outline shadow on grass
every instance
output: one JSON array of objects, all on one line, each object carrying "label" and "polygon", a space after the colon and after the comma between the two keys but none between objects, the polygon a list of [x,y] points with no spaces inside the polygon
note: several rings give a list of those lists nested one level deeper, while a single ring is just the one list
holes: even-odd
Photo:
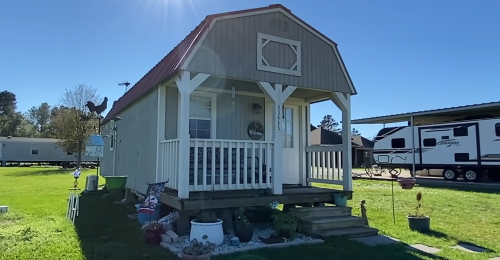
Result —
[{"label": "shadow on grass", "polygon": [[318,259],[340,260],[341,259],[374,260],[385,260],[389,259],[408,260],[433,259],[440,260],[450,260],[446,258],[409,249],[406,244],[399,244],[375,246],[370,246],[345,238],[335,238],[329,239],[323,244],[295,246],[283,248],[273,248],[263,249],[213,257],[214,260],[264,260],[285,259],[289,260]]},{"label": "shadow on grass", "polygon": [[14,177],[38,176],[55,175],[64,174],[68,174],[74,171],[68,170],[57,169],[52,169],[48,170],[45,168],[41,168],[38,170],[22,170],[15,172],[5,174],[5,176]]},{"label": "shadow on grass", "polygon": [[464,191],[485,193],[498,194],[500,191],[500,183],[488,183],[488,185],[478,185],[463,183],[459,185],[453,186],[447,185],[445,181],[443,184],[425,183],[419,183],[415,186],[418,187],[438,189],[444,189],[463,192]]},{"label": "shadow on grass", "polygon": [[431,236],[437,238],[442,238],[449,239],[457,241],[457,244],[472,251],[490,253],[495,253],[495,251],[491,249],[487,248],[484,247],[471,242],[460,240],[454,237],[453,237],[441,232],[433,230],[432,230],[424,232],[422,231],[418,232],[424,235]]},{"label": "shadow on grass", "polygon": [[114,204],[111,196],[103,197],[104,192],[96,192],[94,193],[83,193],[80,198],[80,212],[75,221],[75,227],[81,242],[81,247],[83,252],[88,260],[106,259],[111,260],[136,259],[159,259],[172,260],[177,258],[167,250],[157,245],[149,245],[145,243],[140,226],[138,222],[127,217],[127,214],[137,213],[133,204]]}]

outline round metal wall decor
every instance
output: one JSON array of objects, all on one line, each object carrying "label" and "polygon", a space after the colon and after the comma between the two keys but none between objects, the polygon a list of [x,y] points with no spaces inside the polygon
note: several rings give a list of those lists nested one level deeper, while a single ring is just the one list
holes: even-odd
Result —
[{"label": "round metal wall decor", "polygon": [[264,135],[264,126],[258,121],[254,121],[250,123],[247,129],[247,132],[250,138],[254,140],[258,140],[262,138]]}]

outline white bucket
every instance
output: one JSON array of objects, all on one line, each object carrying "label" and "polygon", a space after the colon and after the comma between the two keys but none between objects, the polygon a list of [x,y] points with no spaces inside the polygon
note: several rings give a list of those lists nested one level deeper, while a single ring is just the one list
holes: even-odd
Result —
[{"label": "white bucket", "polygon": [[9,208],[8,206],[0,206],[0,213],[7,213]]},{"label": "white bucket", "polygon": [[218,222],[210,223],[199,223],[194,220],[191,221],[190,237],[190,241],[197,239],[196,241],[206,243],[202,236],[207,235],[208,237],[208,241],[217,245],[217,246],[221,245],[224,241],[223,227],[222,226],[223,220],[219,219],[218,218]]}]

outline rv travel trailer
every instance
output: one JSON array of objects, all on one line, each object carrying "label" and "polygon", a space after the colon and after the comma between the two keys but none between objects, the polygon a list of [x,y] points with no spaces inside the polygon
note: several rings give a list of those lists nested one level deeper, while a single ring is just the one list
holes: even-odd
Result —
[{"label": "rv travel trailer", "polygon": [[[500,118],[495,119],[486,119],[445,123],[441,124],[415,126],[413,131],[411,126],[385,128],[380,131],[375,139],[373,154],[375,160],[380,167],[393,168],[412,169],[413,159],[415,157],[415,170],[432,169],[443,169],[442,176],[447,180],[456,180],[461,173],[466,181],[478,181],[482,176],[487,174],[490,179],[496,181],[500,180]],[[414,132],[414,139],[411,137]],[[413,139],[415,143],[412,145]]]},{"label": "rv travel trailer", "polygon": [[[3,167],[8,163],[47,163],[50,165],[54,165],[71,166],[77,159],[75,155],[67,152],[57,145],[58,139],[48,138],[35,138],[13,137],[10,136],[6,137],[0,137],[0,160]],[[97,161],[97,157],[89,157],[82,154],[82,162],[93,162]]]}]

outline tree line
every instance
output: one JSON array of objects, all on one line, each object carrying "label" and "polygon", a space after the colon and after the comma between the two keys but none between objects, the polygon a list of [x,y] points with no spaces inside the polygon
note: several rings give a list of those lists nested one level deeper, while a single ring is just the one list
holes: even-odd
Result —
[{"label": "tree line", "polygon": [[0,93],[0,136],[25,137],[31,137],[54,138],[59,139],[58,144],[61,147],[67,152],[71,152],[77,157],[78,167],[80,166],[81,156],[85,149],[85,143],[90,134],[94,134],[98,133],[98,124],[97,115],[89,112],[86,106],[88,100],[96,104],[101,100],[95,88],[82,84],[65,89],[58,104],[50,105],[44,102],[37,106],[33,106],[26,112],[17,111],[17,99],[15,93],[5,90]]},{"label": "tree line", "polygon": [[[320,127],[326,130],[328,130],[336,133],[341,134],[342,129],[339,127],[339,123],[335,121],[335,120],[332,115],[325,115],[322,120],[317,127]],[[354,128],[352,128],[351,133],[352,136],[361,136],[361,133],[357,130]]]}]

